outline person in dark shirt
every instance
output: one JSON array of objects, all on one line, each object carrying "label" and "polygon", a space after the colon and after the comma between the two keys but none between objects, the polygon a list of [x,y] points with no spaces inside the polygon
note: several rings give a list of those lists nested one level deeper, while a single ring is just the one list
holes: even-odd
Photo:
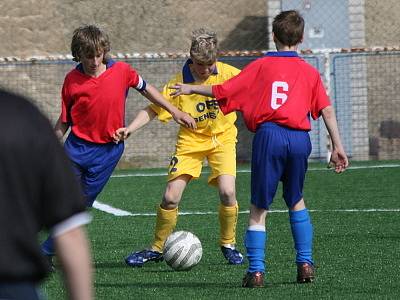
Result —
[{"label": "person in dark shirt", "polygon": [[71,299],[92,299],[92,269],[89,245],[83,225],[90,223],[90,216],[86,211],[85,201],[78,182],[73,173],[71,164],[64,152],[49,122],[29,100],[0,89],[0,299],[40,299],[39,284],[50,271],[50,266],[42,252],[38,239],[38,233],[43,229],[50,230],[55,240],[56,251],[65,274],[65,283]]}]

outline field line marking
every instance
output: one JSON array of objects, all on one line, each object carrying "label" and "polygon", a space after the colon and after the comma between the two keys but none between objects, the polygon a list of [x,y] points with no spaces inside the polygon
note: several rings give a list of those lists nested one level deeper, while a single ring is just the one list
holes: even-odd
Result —
[{"label": "field line marking", "polygon": [[99,202],[96,200],[94,202],[92,207],[99,210],[107,213],[112,214],[116,216],[130,216],[132,215],[130,212],[119,209],[103,203]]},{"label": "field line marking", "polygon": [[[156,216],[156,213],[133,213],[113,207],[109,205],[103,203],[96,200],[93,205],[93,208],[116,216],[131,216],[135,217],[148,216]],[[373,212],[400,212],[400,208],[398,209],[329,209],[325,210],[311,209],[308,211],[313,212],[354,212],[358,213]],[[215,212],[207,211],[209,212],[191,211],[183,212],[185,211],[179,213],[180,216],[185,215],[215,215],[219,212]],[[287,210],[270,210],[269,213],[287,213]],[[249,214],[249,209],[244,211],[239,211],[239,214]]]},{"label": "field line marking", "polygon": [[[160,172],[157,172],[153,173],[136,173],[118,174],[112,175],[111,178],[116,178],[135,177],[151,177],[166,176],[167,174],[168,173]],[[348,170],[362,169],[366,169],[387,168],[396,168],[400,167],[400,164],[386,164],[382,165],[378,165],[362,166],[357,166],[349,167]],[[333,172],[333,170],[332,169],[324,168],[308,168],[308,171],[329,171]],[[248,169],[244,169],[242,170],[237,170],[237,173],[249,173],[252,171]],[[201,173],[207,174],[211,173],[208,171],[204,171]]]}]

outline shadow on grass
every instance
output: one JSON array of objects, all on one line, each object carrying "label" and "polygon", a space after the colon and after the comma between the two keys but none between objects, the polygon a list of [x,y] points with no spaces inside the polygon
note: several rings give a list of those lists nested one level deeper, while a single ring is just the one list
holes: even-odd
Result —
[{"label": "shadow on grass", "polygon": [[108,269],[119,268],[123,268],[128,267],[123,261],[119,262],[115,262],[116,261],[112,262],[96,262],[94,263],[94,267],[97,269]]},{"label": "shadow on grass", "polygon": [[[170,268],[164,261],[156,262],[149,262],[144,265],[146,266],[140,267],[131,267],[125,264],[126,263],[122,260],[120,261],[113,261],[103,262],[105,261],[98,262],[94,262],[94,267],[97,269],[104,269],[123,268],[127,268],[141,270],[144,272],[176,272]],[[225,262],[217,264],[213,263],[201,263],[203,267],[206,266],[211,269],[217,269],[222,267],[226,267],[230,268],[235,266],[230,265]],[[163,267],[164,265],[167,269],[166,270],[160,269],[155,269],[153,268]]]},{"label": "shadow on grass", "polygon": [[[220,282],[195,282],[191,281],[183,282],[185,281],[177,282],[171,282],[159,281],[157,282],[154,281],[150,282],[127,282],[109,283],[111,282],[103,283],[96,283],[95,285],[96,287],[115,288],[137,288],[150,289],[159,288],[168,289],[183,288],[214,289],[227,289],[238,288],[243,289],[240,281]],[[295,282],[277,282],[275,283],[266,283],[264,288],[268,289],[281,288],[285,286],[292,286],[298,284]],[[250,288],[246,290],[251,290]]]}]

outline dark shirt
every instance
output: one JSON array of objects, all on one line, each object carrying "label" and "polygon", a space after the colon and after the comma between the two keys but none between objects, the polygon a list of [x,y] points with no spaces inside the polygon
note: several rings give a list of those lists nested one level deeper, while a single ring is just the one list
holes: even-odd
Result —
[{"label": "dark shirt", "polygon": [[49,266],[42,254],[38,240],[38,232],[43,229],[49,229],[72,216],[85,211],[85,204],[76,178],[72,171],[71,165],[54,133],[49,121],[41,114],[35,106],[25,99],[0,90],[0,282],[29,281],[38,281],[44,278],[49,270]]}]

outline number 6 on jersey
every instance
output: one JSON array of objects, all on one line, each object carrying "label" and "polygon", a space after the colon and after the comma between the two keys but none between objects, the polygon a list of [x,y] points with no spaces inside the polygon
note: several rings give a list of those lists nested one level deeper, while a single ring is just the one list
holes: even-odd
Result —
[{"label": "number 6 on jersey", "polygon": [[285,103],[287,99],[287,95],[286,93],[278,92],[278,88],[281,88],[284,92],[288,92],[288,86],[287,82],[279,81],[274,81],[272,85],[271,101],[271,105],[272,109],[276,110],[277,109]]}]

